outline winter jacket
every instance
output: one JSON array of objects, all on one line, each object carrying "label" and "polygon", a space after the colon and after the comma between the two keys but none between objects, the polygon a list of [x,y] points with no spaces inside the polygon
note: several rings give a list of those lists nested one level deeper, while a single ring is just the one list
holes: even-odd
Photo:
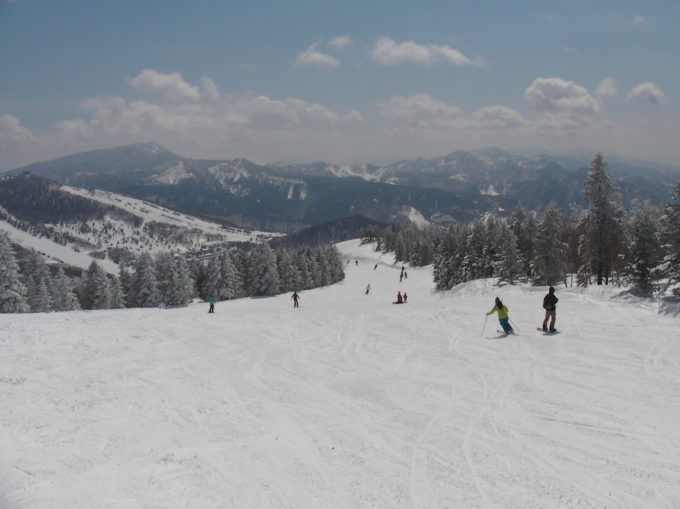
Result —
[{"label": "winter jacket", "polygon": [[553,293],[549,293],[544,297],[543,304],[543,308],[548,311],[555,311],[556,309],[556,305],[558,301],[558,299]]},{"label": "winter jacket", "polygon": [[508,314],[509,308],[503,304],[503,308],[499,308],[495,306],[488,312],[485,314],[489,315],[495,312],[498,312],[498,316],[500,320],[501,319],[508,318]]}]

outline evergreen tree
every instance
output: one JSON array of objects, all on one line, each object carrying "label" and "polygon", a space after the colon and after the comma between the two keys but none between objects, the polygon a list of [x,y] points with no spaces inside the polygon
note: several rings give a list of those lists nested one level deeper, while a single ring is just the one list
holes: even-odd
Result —
[{"label": "evergreen tree", "polygon": [[119,309],[125,307],[125,298],[120,280],[115,276],[112,275],[109,280],[110,298],[109,307],[112,309]]},{"label": "evergreen tree", "polygon": [[76,296],[73,290],[71,282],[64,272],[62,267],[60,265],[54,277],[52,287],[52,309],[55,311],[67,311],[80,309],[80,305]]},{"label": "evergreen tree", "polygon": [[501,231],[500,246],[500,258],[496,268],[496,274],[501,281],[513,283],[518,275],[522,272],[523,266],[521,256],[517,247],[517,241],[515,235],[509,228],[503,227]]},{"label": "evergreen tree", "polygon": [[276,256],[274,252],[268,244],[259,244],[252,250],[248,273],[251,286],[251,293],[256,296],[275,295],[279,292],[279,277],[276,264]]},{"label": "evergreen tree", "polygon": [[584,184],[584,196],[592,204],[583,221],[583,231],[581,252],[586,258],[587,266],[593,270],[598,285],[607,284],[615,267],[623,236],[621,220],[622,214],[619,195],[613,183],[605,171],[607,165],[599,152],[591,163],[591,167]]},{"label": "evergreen tree", "polygon": [[298,288],[299,271],[293,260],[292,253],[287,249],[281,248],[277,250],[277,268],[280,279],[280,292],[289,292]]},{"label": "evergreen tree", "polygon": [[[661,242],[665,253],[664,262],[662,268],[669,280],[671,284],[675,284],[680,283],[680,182],[675,187],[672,197],[672,201],[666,204],[663,215],[660,222],[661,230]],[[673,289],[674,294],[680,296],[680,285]]]},{"label": "evergreen tree", "polygon": [[3,267],[0,271],[0,312],[5,313],[20,313],[29,311],[29,307],[25,299],[26,288],[20,280],[19,267],[16,260],[14,251],[8,238],[5,233],[0,232],[0,267]]},{"label": "evergreen tree", "polygon": [[127,305],[129,302],[129,296],[132,285],[132,275],[128,269],[121,264],[119,267],[119,272],[118,279],[122,295],[121,296],[123,301]]},{"label": "evergreen tree", "polygon": [[135,272],[132,281],[130,291],[128,298],[128,304],[132,307],[157,307],[160,303],[160,296],[152,259],[147,252],[138,257],[135,263]]},{"label": "evergreen tree", "polygon": [[187,304],[191,301],[193,294],[193,283],[189,267],[184,257],[178,254],[175,258],[175,263],[173,275],[173,291],[171,301],[172,305],[182,305]]},{"label": "evergreen tree", "polygon": [[27,290],[27,299],[31,312],[47,312],[51,310],[50,277],[48,268],[42,256],[36,251],[32,250],[29,256],[28,262],[24,266],[23,274]]},{"label": "evergreen tree", "polygon": [[42,277],[36,282],[31,299],[31,312],[48,312],[52,310],[50,292],[47,281],[48,281],[48,277]]},{"label": "evergreen tree", "polygon": [[626,264],[624,270],[636,293],[645,296],[651,296],[654,289],[654,283],[661,275],[659,266],[663,258],[663,253],[659,237],[659,209],[649,204],[637,204],[634,210],[633,215],[628,226]]},{"label": "evergreen tree", "polygon": [[221,293],[221,289],[226,286],[222,279],[221,266],[221,262],[218,256],[213,256],[208,259],[204,269],[205,277],[203,287],[204,294],[203,298],[208,300],[211,296],[216,298],[214,299],[220,300],[219,294]]},{"label": "evergreen tree", "polygon": [[297,271],[297,275],[294,289],[298,290],[311,288],[314,286],[312,280],[309,269],[308,260],[306,254],[306,250],[303,248],[298,250],[294,256],[294,261]]},{"label": "evergreen tree", "polygon": [[537,231],[535,248],[536,250],[536,255],[534,259],[534,277],[536,281],[540,281],[547,285],[554,285],[561,281],[565,281],[565,261],[566,245],[562,239],[562,235],[564,226],[564,219],[556,203],[551,202],[546,211]]},{"label": "evergreen tree", "polygon": [[108,309],[110,305],[111,294],[110,293],[109,283],[105,272],[97,262],[93,261],[87,269],[80,293],[81,299],[81,304],[84,309]]},{"label": "evergreen tree", "polygon": [[535,255],[535,239],[537,227],[535,216],[533,213],[527,212],[521,204],[518,205],[512,215],[510,228],[513,232],[517,240],[517,246],[522,260],[524,276],[531,279],[532,273],[533,262]]},{"label": "evergreen tree", "polygon": [[154,261],[154,265],[155,273],[159,295],[160,303],[164,305],[172,305],[172,301],[174,270],[174,263],[172,255],[166,252],[156,254]]}]

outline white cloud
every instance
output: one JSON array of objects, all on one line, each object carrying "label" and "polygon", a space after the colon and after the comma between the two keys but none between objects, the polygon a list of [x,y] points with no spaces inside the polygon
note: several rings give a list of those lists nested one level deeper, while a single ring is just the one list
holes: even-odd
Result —
[{"label": "white cloud", "polygon": [[598,86],[595,92],[595,97],[600,101],[602,101],[609,97],[612,97],[618,95],[618,90],[614,79],[609,77],[602,80]]},{"label": "white cloud", "polygon": [[211,79],[203,76],[200,80],[201,83],[202,95],[206,100],[214,101],[220,98],[220,96],[218,88],[214,81]]},{"label": "white cloud", "polygon": [[30,130],[21,124],[21,122],[15,117],[9,114],[0,115],[0,141],[16,143],[24,143],[33,140],[34,136]]},{"label": "white cloud", "polygon": [[641,15],[637,14],[634,16],[633,23],[634,24],[644,24],[648,23],[648,19]]},{"label": "white cloud", "polygon": [[437,129],[449,129],[460,127],[464,122],[463,112],[460,108],[446,104],[426,94],[421,93],[408,97],[394,96],[378,105],[380,114],[388,118],[399,121],[402,127],[408,129],[426,130]]},{"label": "white cloud", "polygon": [[329,40],[330,45],[339,49],[343,49],[347,46],[353,43],[352,39],[346,35],[339,35]]},{"label": "white cloud", "polygon": [[648,102],[655,105],[666,104],[668,101],[666,94],[652,82],[644,82],[632,88],[627,94],[627,98],[629,101],[642,102]]},{"label": "white cloud", "polygon": [[147,91],[160,93],[170,100],[193,100],[197,101],[201,99],[200,91],[197,87],[187,83],[179,72],[165,74],[152,69],[145,69],[136,76],[128,80],[131,85],[136,88],[140,88]]},{"label": "white cloud", "polygon": [[316,44],[314,44],[306,50],[298,55],[292,67],[305,66],[315,67],[321,69],[331,69],[339,67],[342,63],[340,61],[331,55],[326,54],[316,50]]},{"label": "white cloud", "polygon": [[482,59],[473,60],[468,57],[458,50],[447,45],[419,44],[413,41],[405,41],[397,44],[391,37],[381,37],[376,43],[371,54],[374,60],[382,65],[389,66],[407,64],[428,66],[436,62],[444,61],[444,62],[457,67],[468,66],[483,66],[484,63]]},{"label": "white cloud", "polygon": [[482,108],[474,113],[472,118],[477,128],[499,129],[513,129],[521,127],[527,124],[527,120],[515,110],[503,106],[497,105]]},{"label": "white cloud", "polygon": [[568,81],[555,77],[549,78],[538,78],[525,90],[525,96],[529,103],[538,111],[555,113],[560,112],[562,113],[586,115],[595,113],[599,108],[598,102],[590,94],[585,88],[571,81]]}]

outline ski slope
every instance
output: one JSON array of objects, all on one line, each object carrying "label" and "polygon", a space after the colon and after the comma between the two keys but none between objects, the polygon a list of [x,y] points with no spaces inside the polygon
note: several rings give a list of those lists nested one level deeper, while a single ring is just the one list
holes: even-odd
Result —
[{"label": "ski slope", "polygon": [[[680,340],[677,317],[660,314],[655,303],[618,297],[616,288],[558,289],[558,335],[545,336],[535,330],[542,320],[541,302],[546,288],[496,287],[488,281],[473,282],[448,292],[434,293],[430,268],[407,268],[408,278],[399,284],[399,265],[352,240],[339,246],[350,260],[342,284],[302,293],[301,307],[293,310],[290,295],[218,302],[213,316],[204,302],[177,309],[141,309],[0,316],[0,505],[3,509],[88,508],[680,508]],[[504,300],[521,335],[499,338],[495,316],[483,321],[497,294]],[[392,305],[398,289],[408,291],[408,305]]]}]

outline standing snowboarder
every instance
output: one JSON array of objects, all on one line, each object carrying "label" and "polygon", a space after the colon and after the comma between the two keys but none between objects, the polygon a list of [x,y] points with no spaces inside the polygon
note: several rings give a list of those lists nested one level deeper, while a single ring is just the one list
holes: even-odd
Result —
[{"label": "standing snowboarder", "polygon": [[500,298],[496,297],[494,307],[490,311],[486,313],[487,316],[497,311],[499,319],[499,322],[503,329],[506,334],[514,334],[514,330],[509,323],[509,318],[508,314],[509,308],[503,304]]},{"label": "standing snowboarder", "polygon": [[404,292],[403,297],[403,302],[406,303],[407,303],[407,294],[408,293]]},{"label": "standing snowboarder", "polygon": [[402,295],[400,291],[398,291],[396,304],[401,304],[403,303],[403,299]]},{"label": "standing snowboarder", "polygon": [[215,297],[214,296],[210,296],[209,299],[209,313],[214,313],[215,299]]},{"label": "standing snowboarder", "polygon": [[[549,290],[548,294],[546,294],[543,300],[543,307],[545,310],[545,317],[542,326],[542,331],[556,332],[555,326],[556,316],[556,306],[558,299],[555,295],[555,288],[551,286]],[[548,321],[550,318],[550,327],[548,330]]]},{"label": "standing snowboarder", "polygon": [[365,293],[365,295],[368,295],[370,293],[371,287],[370,283],[369,283],[366,288]]},{"label": "standing snowboarder", "polygon": [[293,299],[294,303],[294,308],[298,308],[299,307],[299,303],[300,297],[295,290],[291,297]]}]

